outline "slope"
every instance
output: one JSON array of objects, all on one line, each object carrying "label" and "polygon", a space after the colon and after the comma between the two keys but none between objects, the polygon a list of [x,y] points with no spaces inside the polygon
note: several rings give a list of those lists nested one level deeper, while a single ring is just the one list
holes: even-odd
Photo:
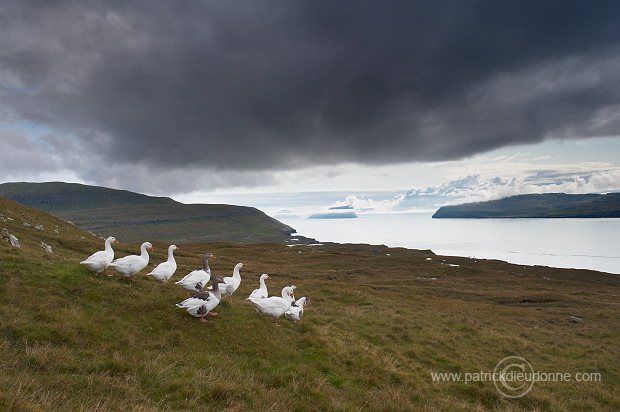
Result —
[{"label": "slope", "polygon": [[[76,263],[103,245],[103,241],[40,211],[0,199],[1,224],[21,239],[21,249],[0,241],[0,410],[44,411],[276,410],[319,411],[503,410],[508,411],[555,410],[616,410],[620,407],[618,354],[619,338],[616,332],[619,307],[618,276],[588,271],[516,266],[500,262],[436,256],[431,252],[363,245],[304,246],[293,248],[278,244],[241,245],[222,242],[182,245],[176,254],[179,268],[172,281],[201,266],[201,253],[212,252],[218,257],[210,264],[214,274],[229,275],[237,261],[247,263],[241,273],[242,282],[232,304],[224,302],[216,309],[220,314],[204,325],[173,305],[186,297],[178,285],[158,283],[140,273],[135,282],[92,274]],[[432,373],[470,373],[492,370],[499,360],[510,355],[524,356],[539,372],[600,372],[602,380],[587,382],[540,382],[526,397],[504,399],[491,382],[433,381]],[[260,317],[244,299],[257,285],[261,273],[272,274],[267,284],[271,295],[278,294],[283,286],[295,284],[298,297],[307,296],[314,302],[297,325],[281,319],[281,329]],[[166,244],[155,242],[148,269],[166,258]],[[117,257],[137,252],[139,243],[114,245]],[[38,249],[40,239],[55,247],[52,256]],[[43,226],[44,230],[22,225],[24,221]]]}]

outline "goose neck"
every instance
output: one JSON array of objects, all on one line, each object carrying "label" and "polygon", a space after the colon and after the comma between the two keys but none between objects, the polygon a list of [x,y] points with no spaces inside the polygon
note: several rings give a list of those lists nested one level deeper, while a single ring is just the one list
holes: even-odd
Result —
[{"label": "goose neck", "polygon": [[105,244],[105,251],[108,252],[108,253],[113,251],[111,244],[112,243],[111,239],[106,239]]},{"label": "goose neck", "polygon": [[213,285],[213,293],[218,300],[221,300],[221,293],[219,289],[219,282],[214,282]]}]

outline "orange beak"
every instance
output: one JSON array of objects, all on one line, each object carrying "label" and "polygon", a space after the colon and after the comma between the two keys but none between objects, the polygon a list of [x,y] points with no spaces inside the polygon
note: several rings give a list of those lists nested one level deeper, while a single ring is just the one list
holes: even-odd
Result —
[{"label": "orange beak", "polygon": [[113,243],[120,243],[116,240],[115,239]]}]

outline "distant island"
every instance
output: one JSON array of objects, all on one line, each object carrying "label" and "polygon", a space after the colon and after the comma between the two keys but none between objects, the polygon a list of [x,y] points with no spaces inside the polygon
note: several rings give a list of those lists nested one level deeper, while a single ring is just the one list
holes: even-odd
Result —
[{"label": "distant island", "polygon": [[323,212],[310,215],[307,219],[340,219],[359,218],[355,212],[353,207],[349,205],[345,206],[334,206],[329,208],[327,212]]},{"label": "distant island", "polygon": [[358,217],[356,213],[353,211],[349,211],[351,212],[329,212],[313,214],[308,217],[308,219],[341,219],[356,218]]},{"label": "distant island", "polygon": [[442,207],[436,211],[432,218],[620,218],[620,193],[598,194],[575,194],[551,193],[549,194],[535,194],[519,195],[497,200]]}]

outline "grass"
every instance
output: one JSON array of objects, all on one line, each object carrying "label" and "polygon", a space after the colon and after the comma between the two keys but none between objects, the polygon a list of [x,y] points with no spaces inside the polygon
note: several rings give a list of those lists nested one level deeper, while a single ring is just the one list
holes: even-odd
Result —
[{"label": "grass", "polygon": [[[119,410],[153,411],[166,410],[265,410],[327,411],[496,410],[509,411],[616,410],[620,409],[619,382],[618,276],[596,272],[510,265],[503,262],[436,256],[431,252],[360,245],[286,247],[280,244],[242,245],[222,242],[183,244],[176,254],[179,267],[172,281],[201,266],[201,254],[210,251],[218,257],[210,262],[214,274],[229,276],[237,261],[248,264],[241,270],[242,282],[232,304],[223,301],[217,309],[220,314],[204,324],[173,305],[185,297],[183,290],[172,283],[161,284],[139,273],[135,282],[91,274],[77,262],[103,246],[103,241],[42,212],[5,203],[0,205],[0,213],[15,220],[0,223],[20,238],[20,250],[0,241],[0,405],[0,409],[38,411],[71,410],[96,411]],[[431,372],[465,372],[492,371],[499,360],[512,355],[525,357],[537,370],[548,372],[599,372],[601,382],[539,382],[528,395],[517,399],[504,398],[490,382],[433,382]],[[272,274],[266,285],[272,295],[288,284],[298,285],[297,295],[311,297],[313,305],[296,325],[281,318],[281,329],[258,315],[244,299],[256,287],[261,273]],[[166,259],[166,243],[155,242],[149,268]],[[114,245],[117,257],[138,252],[139,243]],[[40,237],[56,251],[49,256],[38,245]],[[23,219],[45,226],[44,231],[22,225]],[[47,228],[59,227],[58,234]]]}]

